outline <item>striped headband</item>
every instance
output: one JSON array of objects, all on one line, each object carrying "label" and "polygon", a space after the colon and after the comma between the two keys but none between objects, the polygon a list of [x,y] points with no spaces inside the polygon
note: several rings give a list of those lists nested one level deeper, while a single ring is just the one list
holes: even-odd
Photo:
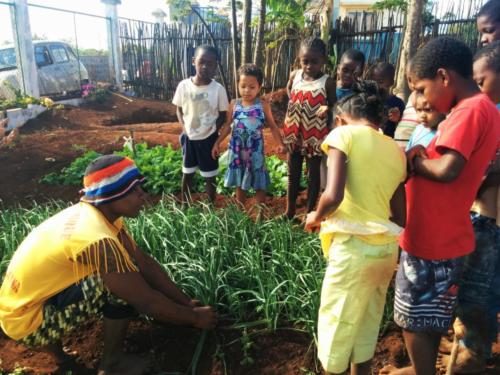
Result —
[{"label": "striped headband", "polygon": [[113,155],[105,155],[95,160],[91,164],[86,171],[83,182],[84,187],[81,191],[83,195],[80,200],[96,206],[116,200],[121,198],[133,190],[136,185],[142,183],[146,180],[140,173],[132,159]]}]

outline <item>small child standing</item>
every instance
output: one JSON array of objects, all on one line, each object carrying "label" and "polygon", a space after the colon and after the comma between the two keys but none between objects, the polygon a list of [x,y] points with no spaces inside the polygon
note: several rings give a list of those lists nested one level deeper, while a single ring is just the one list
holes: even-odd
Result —
[{"label": "small child standing", "polygon": [[326,74],[322,72],[326,59],[326,45],[321,39],[312,37],[302,41],[299,56],[301,69],[292,72],[287,86],[290,98],[283,128],[284,140],[288,153],[288,184],[286,217],[290,219],[294,218],[296,211],[296,202],[299,191],[303,160],[306,159],[308,174],[308,185],[307,212],[311,212],[316,204],[320,188],[320,168],[322,157],[320,145],[330,130],[331,118],[328,111],[336,101],[335,92],[335,82]]},{"label": "small child standing", "polygon": [[201,176],[205,178],[206,184],[206,191],[210,202],[214,202],[216,191],[216,177],[218,173],[218,161],[212,157],[211,150],[217,138],[217,130],[224,120],[228,105],[227,94],[223,86],[218,83],[213,79],[217,65],[218,55],[217,51],[213,46],[201,45],[196,50],[193,59],[196,75],[180,82],[176,90],[172,103],[177,106],[177,117],[183,128],[183,132],[180,139],[183,156],[181,198],[182,202],[190,200],[193,176],[198,168]]},{"label": "small child standing", "polygon": [[232,132],[229,147],[229,161],[224,183],[225,187],[236,187],[236,196],[239,202],[243,205],[246,199],[246,191],[253,188],[256,192],[257,204],[265,204],[266,190],[270,182],[265,163],[263,129],[266,123],[270,128],[274,139],[280,146],[280,152],[284,152],[284,146],[281,135],[274,120],[269,103],[261,100],[259,96],[264,76],[262,70],[253,64],[245,64],[239,68],[238,87],[241,98],[231,102],[229,109],[229,114],[212,149],[212,158],[218,158],[220,151],[220,143]]},{"label": "small child standing", "polygon": [[403,152],[394,140],[382,134],[379,129],[384,117],[384,105],[375,82],[364,82],[353,87],[354,94],[339,101],[336,106],[337,126],[327,137],[321,147],[328,156],[328,177],[327,186],[319,201],[317,210],[307,215],[306,230],[313,231],[321,226],[320,235],[323,251],[328,261],[321,293],[321,303],[318,320],[318,356],[326,372],[330,374],[345,374],[351,362],[351,374],[371,375],[371,360],[375,351],[388,286],[394,272],[398,254],[398,238],[404,224],[406,213],[403,183],[406,177],[406,160]]},{"label": "small child standing", "polygon": [[405,102],[391,93],[391,89],[394,84],[395,67],[391,64],[386,62],[378,62],[370,70],[368,79],[372,80],[378,83],[379,86],[382,91],[383,98],[385,98],[385,105],[388,118],[383,127],[384,134],[393,138],[394,138],[395,131],[405,109]]},{"label": "small child standing", "polygon": [[394,310],[394,320],[402,328],[405,342],[412,364],[410,368],[396,369],[389,365],[381,370],[381,374],[408,374],[423,375],[434,374],[441,335],[446,334],[454,316],[464,257],[474,251],[475,239],[470,217],[470,210],[488,166],[495,158],[500,136],[500,116],[498,110],[487,96],[481,93],[472,78],[472,52],[463,42],[447,37],[438,37],[430,41],[416,53],[411,62],[411,80],[417,96],[423,95],[429,104],[439,112],[448,115],[440,125],[437,134],[426,149],[420,145],[415,146],[407,152],[409,167],[413,174],[406,184],[408,210],[406,226],[400,241],[402,252],[396,278]]},{"label": "small child standing", "polygon": [[349,49],[343,53],[337,68],[336,99],[339,100],[353,93],[352,87],[359,79],[362,76],[365,65],[365,57],[362,52],[354,49]]},{"label": "small child standing", "polygon": [[416,97],[416,104],[415,108],[418,118],[420,124],[414,130],[407,144],[406,151],[417,145],[421,145],[427,147],[435,136],[436,134],[439,123],[444,120],[445,116],[437,111],[429,105],[424,96],[421,95]]}]

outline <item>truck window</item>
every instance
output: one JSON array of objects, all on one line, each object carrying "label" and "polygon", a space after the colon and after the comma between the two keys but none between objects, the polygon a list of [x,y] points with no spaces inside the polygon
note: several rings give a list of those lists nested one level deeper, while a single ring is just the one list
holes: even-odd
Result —
[{"label": "truck window", "polygon": [[38,67],[49,65],[52,63],[50,57],[49,53],[47,48],[43,46],[36,46],[35,49],[35,60]]},{"label": "truck window", "polygon": [[61,45],[52,45],[51,47],[50,45],[50,50],[53,57],[55,63],[61,63],[68,62],[69,58],[65,48]]}]

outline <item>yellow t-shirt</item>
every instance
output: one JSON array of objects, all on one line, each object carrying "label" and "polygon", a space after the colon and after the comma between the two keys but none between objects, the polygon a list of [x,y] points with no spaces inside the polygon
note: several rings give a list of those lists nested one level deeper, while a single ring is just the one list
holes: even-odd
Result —
[{"label": "yellow t-shirt", "polygon": [[[80,202],[62,211],[45,221],[33,230],[20,245],[12,257],[0,290],[0,326],[7,335],[16,340],[23,338],[33,332],[41,325],[43,318],[43,305],[49,298],[93,273],[107,272],[108,268],[107,259],[113,260],[114,272],[138,271],[128,253],[120,241],[118,235],[123,226],[121,218],[111,225],[101,212],[90,204]],[[110,254],[98,253],[103,248],[110,249]]]},{"label": "yellow t-shirt", "polygon": [[327,137],[322,144],[322,149],[326,154],[331,147],[341,150],[347,157],[347,175],[344,198],[338,209],[327,218],[321,225],[320,237],[324,254],[328,257],[328,251],[333,240],[336,235],[343,237],[353,235],[369,244],[386,244],[397,240],[402,228],[390,221],[391,212],[390,201],[396,189],[406,179],[406,160],[403,152],[393,139],[370,127],[363,125],[347,125],[335,128]]}]

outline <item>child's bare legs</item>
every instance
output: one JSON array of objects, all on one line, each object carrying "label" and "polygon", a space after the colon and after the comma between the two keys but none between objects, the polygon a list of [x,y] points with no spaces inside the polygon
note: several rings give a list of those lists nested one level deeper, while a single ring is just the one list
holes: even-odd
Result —
[{"label": "child's bare legs", "polygon": [[296,202],[300,186],[300,181],[302,172],[302,168],[303,156],[298,152],[293,152],[288,154],[288,177],[287,200],[287,206],[285,215],[291,219],[295,216],[296,210]]},{"label": "child's bare legs", "polygon": [[380,372],[380,374],[389,375],[424,375],[435,374],[436,370],[436,364],[438,353],[439,344],[441,339],[441,334],[433,332],[414,332],[403,330],[404,341],[412,363],[412,366],[404,368],[398,369],[392,366],[385,366]]},{"label": "child's bare legs", "polygon": [[216,177],[207,177],[205,178],[206,186],[206,192],[209,200],[212,205],[215,201],[216,191]]},{"label": "child's bare legs", "polygon": [[264,205],[266,202],[266,191],[261,189],[257,189],[256,192],[256,203],[259,205]]},{"label": "child's bare legs", "polygon": [[[321,166],[322,156],[314,156],[306,159],[308,170],[308,182],[307,205],[307,213],[313,211],[316,205],[321,185]],[[299,183],[300,185],[300,178]]]},{"label": "child's bare legs", "polygon": [[236,197],[238,202],[244,207],[246,199],[246,192],[242,188],[238,187],[236,189]]},{"label": "child's bare legs", "polygon": [[183,204],[191,201],[191,194],[192,184],[194,173],[188,174],[184,173],[182,178],[181,191],[181,203]]}]

